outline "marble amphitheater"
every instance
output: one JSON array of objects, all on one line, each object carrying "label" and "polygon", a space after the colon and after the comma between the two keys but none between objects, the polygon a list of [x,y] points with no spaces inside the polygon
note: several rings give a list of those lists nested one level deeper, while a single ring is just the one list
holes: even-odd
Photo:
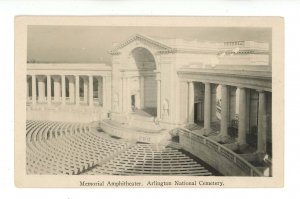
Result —
[{"label": "marble amphitheater", "polygon": [[148,175],[225,176],[272,176],[272,62],[270,46],[267,42],[244,41],[205,42],[187,41],[180,39],[156,39],[146,36],[137,34],[115,45],[108,52],[112,58],[112,65],[100,64],[44,63],[27,63],[26,150],[26,174],[78,175]]}]

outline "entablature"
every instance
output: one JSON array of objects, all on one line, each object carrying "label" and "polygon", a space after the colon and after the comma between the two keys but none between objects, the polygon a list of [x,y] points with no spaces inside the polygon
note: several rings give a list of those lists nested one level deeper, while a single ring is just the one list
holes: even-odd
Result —
[{"label": "entablature", "polygon": [[91,75],[98,76],[96,75],[105,76],[111,76],[112,67],[105,64],[89,64],[91,63],[83,64],[72,64],[68,63],[58,64],[40,64],[37,63],[33,64],[27,64],[27,74],[46,75]]},{"label": "entablature", "polygon": [[185,70],[179,69],[177,73],[181,81],[207,82],[218,84],[225,84],[231,86],[250,88],[252,89],[261,90],[272,92],[272,73],[269,71],[254,71],[232,70],[224,70],[202,69],[183,69]]}]

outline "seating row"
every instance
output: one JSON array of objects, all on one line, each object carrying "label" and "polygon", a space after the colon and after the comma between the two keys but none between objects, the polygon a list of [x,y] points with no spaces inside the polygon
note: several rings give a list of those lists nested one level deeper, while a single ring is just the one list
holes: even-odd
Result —
[{"label": "seating row", "polygon": [[89,124],[46,121],[27,121],[26,126],[26,143],[27,147],[26,151],[27,169],[27,174],[66,174],[73,175],[81,173],[96,165],[104,159],[112,156],[117,152],[127,147],[129,143],[119,140],[112,139],[93,130]]}]

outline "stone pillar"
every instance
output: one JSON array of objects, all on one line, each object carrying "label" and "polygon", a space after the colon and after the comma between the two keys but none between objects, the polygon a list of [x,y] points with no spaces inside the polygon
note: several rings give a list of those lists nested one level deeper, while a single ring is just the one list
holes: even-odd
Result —
[{"label": "stone pillar", "polygon": [[194,122],[194,83],[192,82],[188,82],[188,122],[189,124],[193,124]]},{"label": "stone pillar", "polygon": [[97,78],[98,82],[98,101],[100,106],[102,104],[103,106],[103,86],[102,88],[103,82],[102,84],[103,80],[102,77],[99,77]]},{"label": "stone pillar", "polygon": [[85,77],[83,78],[84,82],[84,103],[88,103],[88,78]]},{"label": "stone pillar", "polygon": [[61,85],[62,95],[62,101],[61,99],[63,106],[65,104],[66,92],[65,77],[65,75],[61,75],[61,83],[62,81]]},{"label": "stone pillar", "polygon": [[93,106],[93,101],[94,103],[93,96],[93,76],[89,76],[89,93],[88,91],[89,95],[89,105],[90,107]]},{"label": "stone pillar", "polygon": [[26,87],[27,91],[27,102],[29,99],[29,92],[30,88],[29,88],[28,75],[26,81],[26,85],[27,89]]},{"label": "stone pillar", "polygon": [[205,83],[205,88],[204,105],[204,128],[207,134],[210,131],[211,127],[211,84],[209,83]]},{"label": "stone pillar", "polygon": [[50,105],[51,105],[51,97],[52,99],[51,94],[51,75],[47,75],[47,104]]},{"label": "stone pillar", "polygon": [[44,79],[45,81],[45,76],[39,75],[38,77],[37,75],[38,85],[38,101],[40,102],[44,102],[45,100],[45,83]]},{"label": "stone pillar", "polygon": [[106,107],[107,103],[107,81],[106,83],[107,79],[104,75],[102,78],[102,87],[103,85],[102,90],[102,101],[103,107]]},{"label": "stone pillar", "polygon": [[144,76],[140,76],[140,108],[143,109],[144,107]]},{"label": "stone pillar", "polygon": [[[160,120],[161,116],[161,80],[157,80],[157,118],[159,118]],[[143,97],[141,102],[143,103],[143,108],[144,106],[144,90],[143,93]],[[144,80],[142,81],[144,82]],[[144,83],[142,84],[144,85]]]},{"label": "stone pillar", "polygon": [[35,105],[36,103],[36,76],[34,75],[32,75],[32,104]]},{"label": "stone pillar", "polygon": [[217,85],[215,84],[211,84],[211,121],[214,122],[218,121],[216,114],[216,104],[217,100],[216,99],[216,95]]},{"label": "stone pillar", "polygon": [[247,106],[246,99],[246,89],[244,88],[239,88],[239,114],[238,131],[238,144],[241,145],[245,145],[246,143],[246,121],[247,123],[246,116],[246,104]]},{"label": "stone pillar", "polygon": [[129,93],[128,78],[127,77],[123,77],[122,81],[123,89],[122,87],[123,92],[122,90],[123,96],[123,100],[122,98],[123,103],[122,108],[123,106],[123,112],[127,112],[130,111],[131,107],[130,101],[131,102],[129,98],[129,96],[130,98]]},{"label": "stone pillar", "polygon": [[228,104],[228,89],[227,85],[221,85],[221,95],[222,93],[221,102],[221,127],[220,132],[221,136],[226,137],[228,136]]},{"label": "stone pillar", "polygon": [[264,91],[257,91],[259,92],[259,96],[258,113],[258,125],[257,149],[257,153],[264,154],[266,153],[266,133],[267,135],[266,128],[266,95]]},{"label": "stone pillar", "polygon": [[72,76],[68,76],[69,84],[69,99],[70,103],[74,103],[75,102],[74,97],[75,99],[75,87],[74,82],[75,84],[74,77]]},{"label": "stone pillar", "polygon": [[126,108],[127,112],[131,112],[131,102],[130,87],[130,79],[128,76],[126,79],[126,100],[127,98],[126,104]]},{"label": "stone pillar", "polygon": [[61,93],[60,77],[58,76],[53,76],[54,82],[54,100],[55,102],[59,102],[60,101]]},{"label": "stone pillar", "polygon": [[76,106],[79,106],[80,102],[80,92],[79,88],[80,84],[79,86],[80,82],[79,79],[79,75],[76,75],[75,78],[76,90],[75,94],[76,92]]},{"label": "stone pillar", "polygon": [[127,101],[126,96],[126,81],[125,77],[122,77],[122,109],[124,113],[126,110],[126,99]]}]

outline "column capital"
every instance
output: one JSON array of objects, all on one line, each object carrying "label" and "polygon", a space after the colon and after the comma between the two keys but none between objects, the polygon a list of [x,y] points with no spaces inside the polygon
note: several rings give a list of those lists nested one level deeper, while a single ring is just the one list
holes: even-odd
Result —
[{"label": "column capital", "polygon": [[44,75],[36,75],[36,77],[38,81],[42,81],[45,80],[46,76]]},{"label": "column capital", "polygon": [[203,84],[207,85],[211,85],[211,82],[206,81],[202,81]]},{"label": "column capital", "polygon": [[259,93],[265,93],[265,91],[261,89],[260,89],[255,90]]},{"label": "column capital", "polygon": [[[80,79],[81,78],[85,81],[87,81],[89,76],[87,75],[80,75]],[[78,76],[79,76],[79,75],[78,74]]]},{"label": "column capital", "polygon": [[237,89],[242,90],[246,90],[247,88],[246,87],[238,86]]},{"label": "column capital", "polygon": [[52,75],[53,80],[57,80],[56,81],[60,79],[62,77],[59,75]]},{"label": "column capital", "polygon": [[100,80],[102,80],[103,76],[97,76],[93,77],[95,78],[99,81]]},{"label": "column capital", "polygon": [[70,80],[74,80],[75,76],[76,75],[68,75],[64,76],[70,81]]}]

